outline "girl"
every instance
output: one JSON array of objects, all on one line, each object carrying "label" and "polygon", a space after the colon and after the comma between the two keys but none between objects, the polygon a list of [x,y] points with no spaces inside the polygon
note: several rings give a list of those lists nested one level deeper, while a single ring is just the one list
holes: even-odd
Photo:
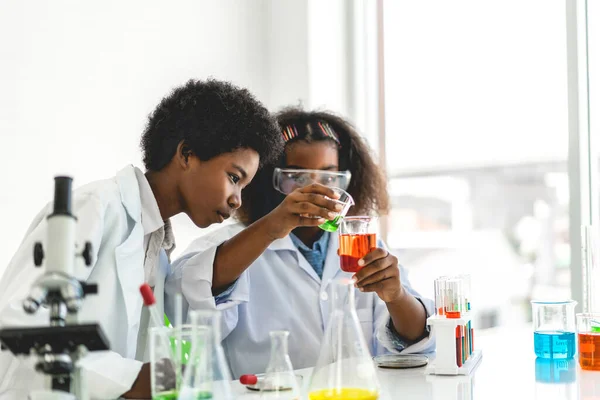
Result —
[{"label": "girl", "polygon": [[[358,263],[364,267],[352,276],[339,269],[338,235],[326,232],[315,226],[320,222],[309,215],[328,216],[323,211],[331,208],[327,186],[345,186],[356,202],[349,215],[381,214],[388,210],[388,197],[385,179],[362,139],[347,121],[328,112],[308,112],[292,107],[276,115],[286,144],[278,164],[262,170],[243,194],[243,205],[237,212],[238,224],[224,228],[213,235],[197,239],[173,265],[173,272],[167,279],[166,292],[181,290],[190,308],[216,307],[223,310],[223,345],[234,375],[264,372],[269,359],[269,331],[282,329],[291,331],[289,351],[294,368],[310,367],[315,365],[328,316],[327,289],[331,279],[347,275],[355,280],[357,313],[366,339],[373,354],[385,352],[424,352],[433,350],[433,343],[426,328],[426,318],[433,312],[433,302],[422,298],[412,289],[404,272],[382,242]],[[285,181],[279,187],[286,195],[277,192],[273,187],[274,166],[282,168]],[[208,288],[212,288],[212,295],[207,295]],[[309,198],[314,204],[305,203]]]}]

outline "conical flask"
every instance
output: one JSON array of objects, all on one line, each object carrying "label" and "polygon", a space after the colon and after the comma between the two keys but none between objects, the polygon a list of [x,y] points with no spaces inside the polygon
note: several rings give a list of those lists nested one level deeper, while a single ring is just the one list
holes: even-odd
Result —
[{"label": "conical flask", "polygon": [[322,343],[318,360],[310,380],[308,396],[308,400],[375,400],[379,398],[379,385],[374,364],[360,325],[355,307],[355,289],[352,281],[348,279],[331,281],[331,313]]},{"label": "conical flask", "polygon": [[195,400],[204,399],[233,400],[230,370],[221,343],[221,316],[219,311],[201,310],[190,312],[191,323],[195,330],[190,359],[184,373],[179,396],[179,400]]},{"label": "conical flask", "polygon": [[270,331],[271,345],[271,351],[269,363],[265,371],[264,379],[260,385],[261,391],[261,400],[300,400],[300,391],[288,352],[288,343],[289,331]]}]

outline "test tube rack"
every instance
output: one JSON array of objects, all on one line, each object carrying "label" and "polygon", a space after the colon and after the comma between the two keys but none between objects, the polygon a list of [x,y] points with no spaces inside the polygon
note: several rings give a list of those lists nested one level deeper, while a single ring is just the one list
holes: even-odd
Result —
[{"label": "test tube rack", "polygon": [[[456,318],[448,318],[444,315],[434,315],[428,318],[427,322],[431,329],[431,334],[435,337],[436,343],[436,356],[425,369],[425,373],[429,375],[469,375],[481,360],[482,354],[480,350],[473,349],[473,339],[472,330],[467,333],[465,327],[471,326],[471,318],[469,313],[462,313],[460,317]],[[470,349],[469,354],[464,357],[462,353],[465,348]]]},{"label": "test tube rack", "polygon": [[435,299],[435,314],[427,319],[427,323],[431,328],[431,333],[436,339],[436,358],[431,361],[426,369],[426,374],[445,375],[469,375],[482,358],[481,351],[474,349],[473,330],[471,318],[471,280],[469,275],[459,275],[457,276],[443,276],[436,279],[434,283]]}]

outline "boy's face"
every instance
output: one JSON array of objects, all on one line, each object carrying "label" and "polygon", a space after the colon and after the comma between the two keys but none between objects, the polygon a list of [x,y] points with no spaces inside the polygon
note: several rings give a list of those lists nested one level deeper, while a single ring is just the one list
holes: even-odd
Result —
[{"label": "boy's face", "polygon": [[184,174],[181,181],[180,191],[184,206],[184,211],[197,227],[205,228],[214,223],[221,223],[231,215],[233,211],[241,206],[241,190],[248,185],[255,175],[259,165],[259,156],[256,151],[249,149],[240,149],[233,152],[221,154],[207,161],[202,161],[193,155],[189,159],[190,167]]}]

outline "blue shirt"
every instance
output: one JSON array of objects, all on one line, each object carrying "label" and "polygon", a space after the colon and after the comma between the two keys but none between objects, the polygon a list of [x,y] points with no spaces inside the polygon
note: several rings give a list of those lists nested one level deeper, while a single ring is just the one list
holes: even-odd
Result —
[{"label": "blue shirt", "polygon": [[329,242],[330,234],[329,232],[324,232],[320,238],[312,244],[312,248],[308,248],[297,236],[292,233],[290,235],[291,240],[315,271],[320,278],[322,278],[324,265]]}]

